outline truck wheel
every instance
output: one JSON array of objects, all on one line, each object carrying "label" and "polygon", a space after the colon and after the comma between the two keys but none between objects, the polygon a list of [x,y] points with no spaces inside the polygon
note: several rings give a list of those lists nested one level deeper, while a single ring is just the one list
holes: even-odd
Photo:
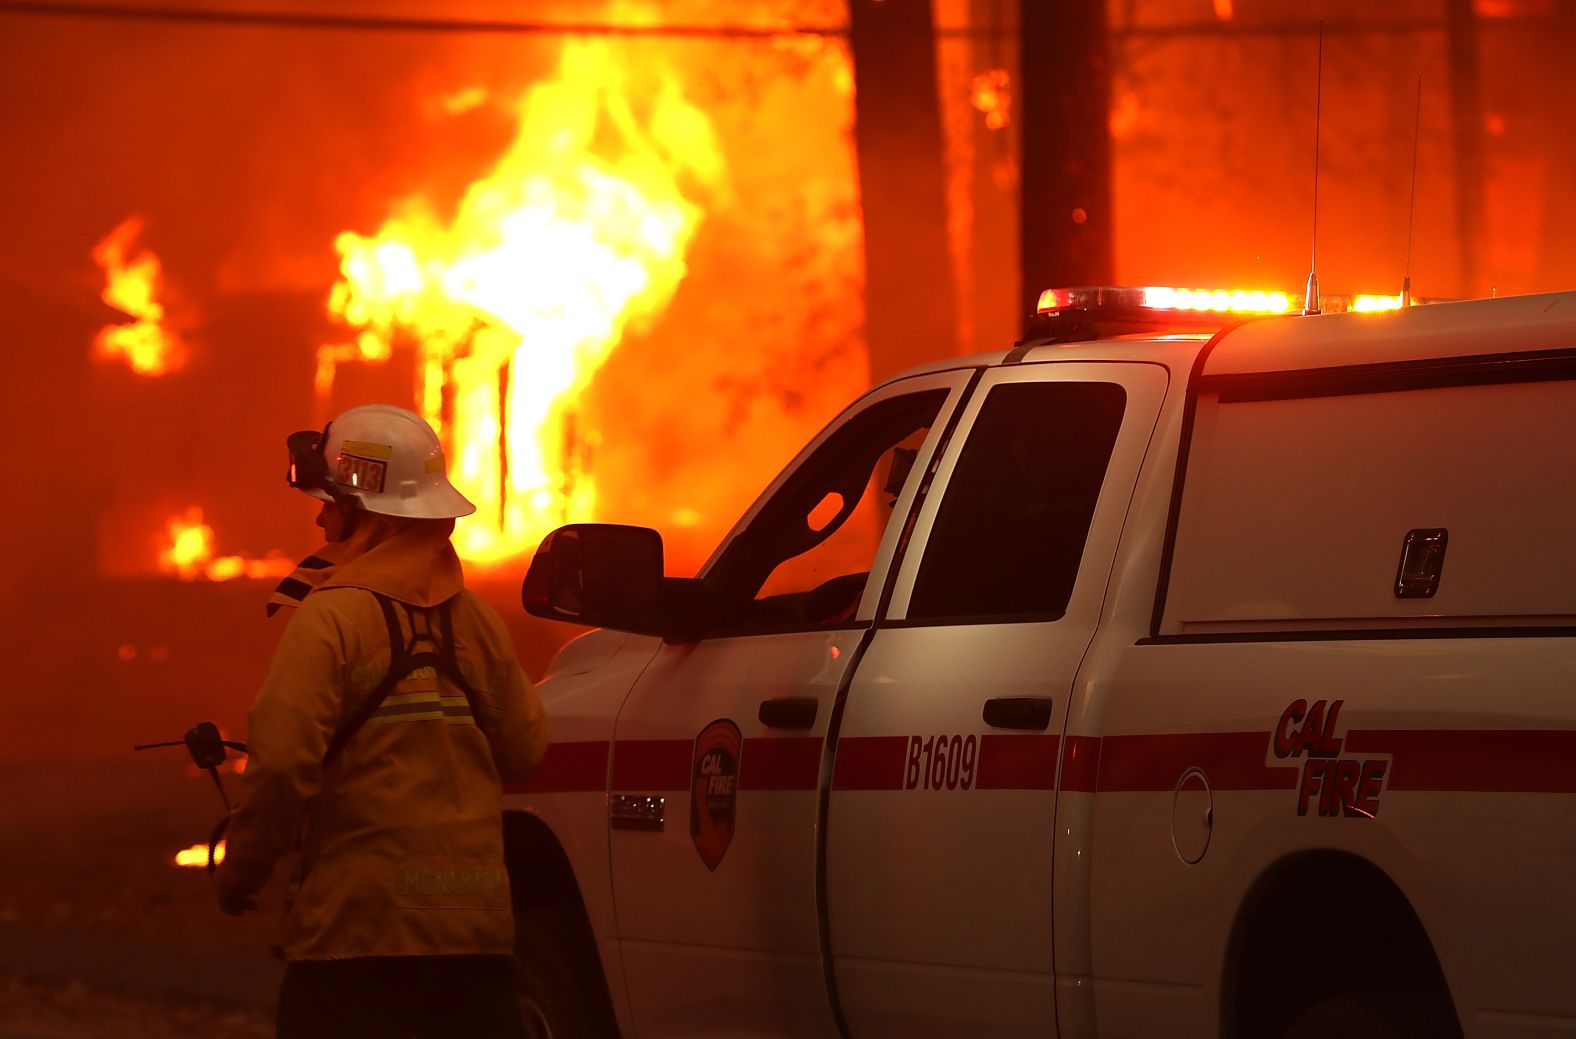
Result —
[{"label": "truck wheel", "polygon": [[515,990],[527,1039],[616,1039],[617,1033],[606,993],[600,984],[601,972],[594,946],[583,927],[567,909],[553,906],[533,907],[516,918]]},{"label": "truck wheel", "polygon": [[1333,995],[1317,1001],[1304,1010],[1286,1029],[1283,1039],[1423,1039],[1450,1034],[1454,1029],[1448,1031],[1439,1029],[1438,1015],[1402,998],[1383,993],[1348,992]]}]

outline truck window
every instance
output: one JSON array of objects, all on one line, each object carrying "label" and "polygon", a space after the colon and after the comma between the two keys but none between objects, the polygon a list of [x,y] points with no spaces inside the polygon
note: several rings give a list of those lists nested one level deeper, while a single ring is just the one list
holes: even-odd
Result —
[{"label": "truck window", "polygon": [[729,549],[716,568],[719,606],[718,627],[727,633],[850,625],[859,605],[872,564],[896,500],[906,483],[919,475],[910,470],[918,450],[945,401],[946,390],[931,390],[882,401],[848,421],[802,464]]},{"label": "truck window", "polygon": [[921,563],[907,613],[909,620],[950,621],[1057,619],[1065,613],[1104,476],[1122,420],[1127,395],[1121,386],[1109,383],[1033,382],[1001,385],[990,391],[966,440],[948,485]]}]

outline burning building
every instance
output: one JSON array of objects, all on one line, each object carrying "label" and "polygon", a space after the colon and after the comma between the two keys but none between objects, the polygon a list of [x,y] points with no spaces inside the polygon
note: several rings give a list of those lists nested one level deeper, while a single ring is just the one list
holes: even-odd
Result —
[{"label": "burning building", "polygon": [[[49,456],[48,490],[12,515],[7,604],[24,623],[31,684],[60,690],[58,701],[89,724],[97,752],[174,731],[210,714],[238,726],[276,631],[261,620],[268,586],[315,544],[311,503],[283,487],[285,434],[372,399],[420,410],[442,434],[457,483],[480,507],[456,532],[473,581],[521,628],[522,655],[536,671],[562,633],[533,633],[516,607],[519,578],[542,533],[569,518],[640,522],[664,529],[676,569],[693,569],[768,476],[817,425],[865,384],[858,191],[850,140],[852,75],[837,5],[763,4],[751,12],[695,7],[669,32],[656,5],[567,5],[519,31],[304,23],[61,18],[0,12],[0,49],[16,82],[59,83],[54,70],[73,69],[64,96],[27,88],[37,105],[9,112],[0,135],[35,158],[4,173],[12,233],[0,265],[0,294],[13,325],[7,352],[25,372],[9,399],[29,439]],[[14,728],[5,742],[25,756],[32,742]],[[753,464],[733,464],[747,442]]]},{"label": "burning building", "polygon": [[[709,447],[742,436],[779,457],[867,378],[859,345],[858,206],[848,147],[848,56],[836,38],[762,26],[744,53],[725,40],[609,39],[619,22],[601,36],[543,30],[521,38],[457,35],[432,40],[416,66],[363,77],[387,34],[335,54],[335,74],[318,69],[281,104],[259,89],[247,138],[293,130],[304,105],[355,92],[388,108],[381,119],[310,116],[297,137],[310,156],[267,156],[283,183],[265,187],[252,176],[215,177],[213,193],[174,214],[143,193],[158,218],[123,217],[93,252],[106,275],[105,300],[125,313],[97,331],[87,392],[116,398],[123,444],[175,425],[152,412],[171,398],[189,419],[216,398],[235,397],[206,415],[180,469],[114,470],[103,489],[97,571],[122,578],[165,572],[189,579],[261,574],[310,545],[264,498],[263,443],[372,397],[414,406],[441,432],[458,482],[480,507],[456,532],[460,553],[483,572],[520,567],[545,531],[571,518],[637,518],[673,532],[678,566],[692,566],[763,477],[698,463]],[[325,33],[297,27],[242,34],[276,67],[311,68]],[[191,70],[177,95],[196,107],[232,74],[220,63]],[[764,164],[760,139],[789,124],[800,111],[797,156]],[[192,260],[217,245],[193,229],[212,219],[233,239],[214,267]],[[157,43],[183,34],[236,37],[234,28],[141,28]],[[160,160],[223,169],[225,155],[176,153]],[[228,475],[217,482],[194,469],[223,454]],[[700,385],[712,407],[672,413]],[[167,314],[162,296],[177,288],[189,306]],[[241,314],[252,306],[275,310],[262,327]],[[235,413],[268,396],[267,417]],[[232,442],[219,451],[213,433],[228,424]],[[148,109],[182,107],[166,94]]]}]

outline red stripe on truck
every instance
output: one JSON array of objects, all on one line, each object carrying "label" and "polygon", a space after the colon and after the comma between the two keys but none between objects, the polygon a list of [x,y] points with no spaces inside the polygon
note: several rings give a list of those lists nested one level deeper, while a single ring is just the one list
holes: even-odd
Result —
[{"label": "red stripe on truck", "polygon": [[880,736],[876,737],[846,737],[838,740],[833,779],[833,789],[849,791],[892,791],[902,789],[909,736]]},{"label": "red stripe on truck", "polygon": [[[745,739],[740,765],[741,790],[818,790],[823,740],[817,737]],[[688,789],[692,776],[693,740],[633,740],[618,743],[613,758],[612,789],[622,791],[667,791]],[[528,782],[505,784],[504,793],[525,793],[600,792],[608,789],[609,743],[602,741],[550,743],[540,769]]]},{"label": "red stripe on truck", "polygon": [[1394,759],[1385,782],[1388,791],[1514,792],[1576,793],[1576,732],[1564,730],[1353,730],[1345,738],[1344,751],[1351,754],[1390,754]]},{"label": "red stripe on truck", "polygon": [[980,736],[979,765],[974,788],[988,790],[1054,790],[1060,737],[1053,735],[1029,734],[984,734]]},{"label": "red stripe on truck", "polygon": [[[739,790],[817,790],[819,785],[822,739],[818,737],[744,739],[740,754]],[[612,790],[630,792],[687,790],[692,782],[694,762],[694,742],[685,740],[618,741],[613,752]]]},{"label": "red stripe on truck", "polygon": [[[978,763],[972,785],[975,790],[1053,790],[1055,783],[1059,736],[1037,734],[987,734],[978,736]],[[833,789],[840,791],[895,791],[905,789],[904,774],[909,768],[913,736],[880,736],[876,737],[846,737],[838,741],[833,778]]]},{"label": "red stripe on truck", "polygon": [[[1576,730],[1364,730],[1354,729],[1343,736],[1343,753],[1357,756],[1390,755],[1393,762],[1385,779],[1385,789],[1399,792],[1576,793]],[[1222,791],[1295,790],[1304,758],[1299,756],[1272,763],[1269,732],[1226,732],[1067,737],[1060,772],[1061,789],[1074,793],[1171,791],[1189,768],[1202,769],[1213,789]],[[1054,790],[1060,739],[1054,735],[981,733],[976,790]],[[756,791],[815,791],[819,785],[823,740],[819,737],[745,739],[740,762],[740,789]],[[693,740],[633,740],[619,742],[611,756],[611,790],[626,792],[688,790],[693,770]],[[845,737],[839,741],[833,776],[833,788],[840,791],[902,791],[911,736]],[[529,782],[506,784],[505,794],[607,791],[610,749],[606,741],[551,743],[538,773]]]},{"label": "red stripe on truck", "polygon": [[1270,766],[1265,763],[1270,735],[1266,732],[1216,732],[1109,736],[1099,739],[1098,792],[1124,792],[1173,790],[1187,769],[1198,768],[1204,772],[1211,787],[1217,790],[1293,790],[1297,786],[1298,766]]},{"label": "red stripe on truck", "polygon": [[1065,755],[1062,762],[1060,784],[1064,791],[1096,793],[1100,760],[1100,738],[1091,736],[1066,736],[1065,741]]},{"label": "red stripe on truck", "polygon": [[602,791],[606,784],[609,744],[605,741],[549,743],[541,767],[527,782],[504,784],[503,792],[510,794],[532,792],[550,793],[569,792]]},{"label": "red stripe on truck", "polygon": [[741,756],[739,781],[741,790],[796,790],[813,791],[819,788],[823,741],[821,737],[795,737],[791,738],[761,738],[744,740]]},{"label": "red stripe on truck", "polygon": [[691,786],[694,740],[620,740],[614,745],[611,784],[611,790],[633,792],[688,790]]}]

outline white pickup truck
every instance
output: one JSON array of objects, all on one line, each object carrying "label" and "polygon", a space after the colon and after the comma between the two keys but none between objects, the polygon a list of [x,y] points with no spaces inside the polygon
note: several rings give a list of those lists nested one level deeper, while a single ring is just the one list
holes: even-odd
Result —
[{"label": "white pickup truck", "polygon": [[[1097,335],[1095,318],[1168,322],[1141,290],[1047,292],[1043,334],[1003,352],[938,361],[882,383],[849,406],[774,479],[695,578],[664,578],[660,535],[644,528],[571,524],[545,539],[522,589],[528,611],[600,628],[563,648],[540,687],[555,737],[540,775],[505,798],[525,1005],[549,1035],[663,1037],[1576,1036],[1576,292],[1417,306],[1400,311],[1243,319],[1213,333]],[[750,464],[737,447],[718,464]]]}]

